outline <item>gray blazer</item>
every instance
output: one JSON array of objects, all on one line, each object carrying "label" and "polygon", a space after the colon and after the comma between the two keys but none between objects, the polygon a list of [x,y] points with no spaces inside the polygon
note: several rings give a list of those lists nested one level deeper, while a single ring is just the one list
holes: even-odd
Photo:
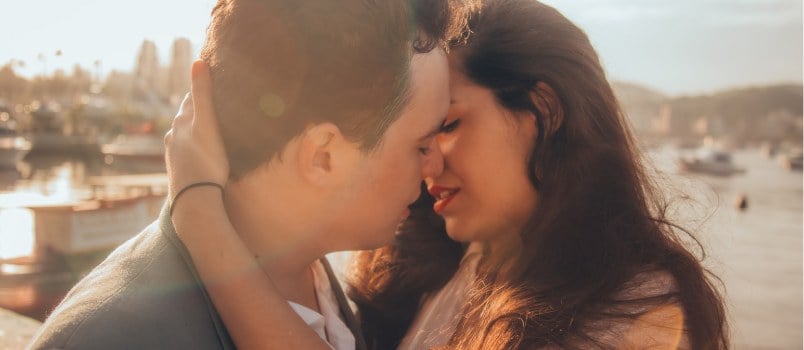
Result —
[{"label": "gray blazer", "polygon": [[[48,318],[34,337],[29,348],[36,349],[236,349],[227,330],[204,288],[187,250],[177,237],[167,210],[163,209],[159,219],[138,235],[119,247],[103,262],[77,284]],[[358,350],[366,349],[359,325],[328,262],[322,259],[345,321],[354,334]]]}]

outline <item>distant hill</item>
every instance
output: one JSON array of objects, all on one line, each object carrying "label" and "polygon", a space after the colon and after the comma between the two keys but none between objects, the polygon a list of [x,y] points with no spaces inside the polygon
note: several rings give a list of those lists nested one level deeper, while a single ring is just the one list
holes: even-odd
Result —
[{"label": "distant hill", "polygon": [[[623,108],[638,132],[652,131],[653,125],[663,108],[669,107],[674,125],[678,125],[674,136],[687,136],[683,133],[691,133],[692,125],[701,120],[705,120],[723,134],[747,140],[765,138],[772,134],[781,134],[768,129],[787,128],[784,138],[788,139],[793,136],[800,139],[801,129],[801,122],[804,99],[804,87],[800,84],[786,84],[730,89],[706,95],[669,97],[654,89],[634,83],[615,82],[612,85]],[[751,129],[759,129],[755,134]]]},{"label": "distant hill", "polygon": [[629,116],[634,127],[638,130],[644,130],[651,127],[651,120],[657,116],[662,106],[668,101],[668,97],[657,90],[638,84],[626,82],[614,82],[612,85],[613,89],[627,116]]},{"label": "distant hill", "polygon": [[620,102],[626,111],[630,112],[635,111],[648,110],[655,115],[661,106],[667,104],[673,109],[673,114],[680,117],[710,115],[744,117],[761,116],[773,111],[782,109],[796,115],[802,115],[802,103],[804,99],[803,88],[801,84],[784,84],[756,87],[730,89],[706,95],[698,95],[674,97],[670,97],[657,90],[640,84],[625,82],[613,82],[612,86]]},{"label": "distant hill", "polygon": [[802,85],[786,84],[761,87],[753,87],[727,90],[710,95],[677,97],[669,101],[674,117],[683,118],[695,118],[701,116],[713,116],[735,119],[740,119],[760,117],[771,113],[785,110],[794,115],[802,116],[802,102],[804,98],[802,91]]},{"label": "distant hill", "polygon": [[667,96],[663,93],[653,88],[635,83],[627,82],[613,82],[612,86],[618,98],[620,98],[621,102],[630,101],[654,101],[661,102],[667,99]]}]

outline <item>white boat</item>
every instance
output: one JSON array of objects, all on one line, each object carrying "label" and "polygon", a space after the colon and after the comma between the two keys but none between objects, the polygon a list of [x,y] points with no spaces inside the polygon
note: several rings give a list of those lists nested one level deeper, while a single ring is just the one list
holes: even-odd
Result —
[{"label": "white boat", "polygon": [[739,167],[734,164],[730,153],[709,148],[702,148],[697,151],[693,157],[679,157],[677,164],[680,171],[685,172],[701,173],[718,176],[728,176],[736,174],[744,173],[745,169]]},{"label": "white boat", "polygon": [[143,161],[164,162],[164,155],[165,151],[163,138],[158,136],[132,134],[134,135],[119,135],[111,142],[101,146],[101,151],[106,158],[106,163],[111,163],[116,160],[128,160]]},{"label": "white boat", "polygon": [[34,213],[34,239],[38,251],[49,252],[70,255],[110,249],[131,238],[156,219],[164,201],[164,195],[162,189],[166,188],[167,178],[164,174],[118,176],[91,178],[90,184],[108,193],[104,196],[95,195],[93,198],[74,203],[28,206]]},{"label": "white boat", "polygon": [[7,122],[3,123],[0,123],[0,168],[5,169],[12,169],[16,168],[17,163],[23,159],[31,150],[31,143],[17,132],[13,122]]},{"label": "white boat", "polygon": [[69,205],[44,206],[30,207],[34,214],[35,240],[37,248],[66,255],[77,254],[110,248],[116,246],[134,236],[157,218],[153,213],[153,207],[161,205],[164,201],[164,197],[151,195],[109,200],[91,200]]}]

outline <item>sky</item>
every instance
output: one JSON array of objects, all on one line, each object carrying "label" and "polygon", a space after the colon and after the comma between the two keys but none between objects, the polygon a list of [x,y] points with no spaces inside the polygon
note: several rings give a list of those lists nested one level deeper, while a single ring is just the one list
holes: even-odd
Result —
[{"label": "sky", "polygon": [[[802,0],[543,0],[558,9],[587,32],[600,55],[611,80],[640,83],[671,95],[709,93],[726,88],[802,81]],[[99,60],[101,73],[106,74],[113,70],[131,70],[143,39],[155,41],[162,62],[166,63],[173,39],[181,37],[190,39],[197,50],[204,38],[210,11],[216,0],[145,0],[131,1],[109,0],[0,0],[0,66],[16,59],[26,63],[16,71],[27,77],[60,68],[68,70],[77,63],[89,69]]]}]

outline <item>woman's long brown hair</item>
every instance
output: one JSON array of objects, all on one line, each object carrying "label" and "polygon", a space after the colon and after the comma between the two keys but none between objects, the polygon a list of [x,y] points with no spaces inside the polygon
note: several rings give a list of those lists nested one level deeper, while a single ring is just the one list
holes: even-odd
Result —
[{"label": "woman's long brown hair", "polygon": [[[481,273],[475,283],[460,322],[447,347],[458,349],[528,349],[551,345],[566,348],[608,348],[616,346],[599,340],[597,326],[608,321],[637,318],[640,312],[662,304],[677,303],[684,310],[684,329],[693,349],[727,349],[729,345],[723,300],[711,281],[717,278],[708,272],[682,242],[680,235],[689,234],[666,218],[667,205],[655,181],[648,176],[626,122],[596,54],[585,33],[554,9],[533,0],[488,0],[470,20],[468,40],[453,43],[453,54],[461,55],[464,73],[474,82],[493,91],[500,104],[512,111],[531,111],[536,117],[539,133],[528,161],[531,183],[538,190],[539,201],[527,228],[521,233],[524,254],[517,263],[520,268],[513,278],[498,280],[493,274]],[[460,244],[448,239],[442,222],[432,210],[432,199],[424,192],[392,245],[378,250],[363,252],[356,256],[350,294],[358,307],[368,343],[375,349],[395,349],[409,328],[424,295],[441,289],[456,271],[464,250]],[[652,271],[670,274],[678,288],[666,294],[624,301],[615,297],[639,274]],[[556,93],[546,94],[537,85],[547,84]],[[538,105],[533,99],[545,99]]]}]

